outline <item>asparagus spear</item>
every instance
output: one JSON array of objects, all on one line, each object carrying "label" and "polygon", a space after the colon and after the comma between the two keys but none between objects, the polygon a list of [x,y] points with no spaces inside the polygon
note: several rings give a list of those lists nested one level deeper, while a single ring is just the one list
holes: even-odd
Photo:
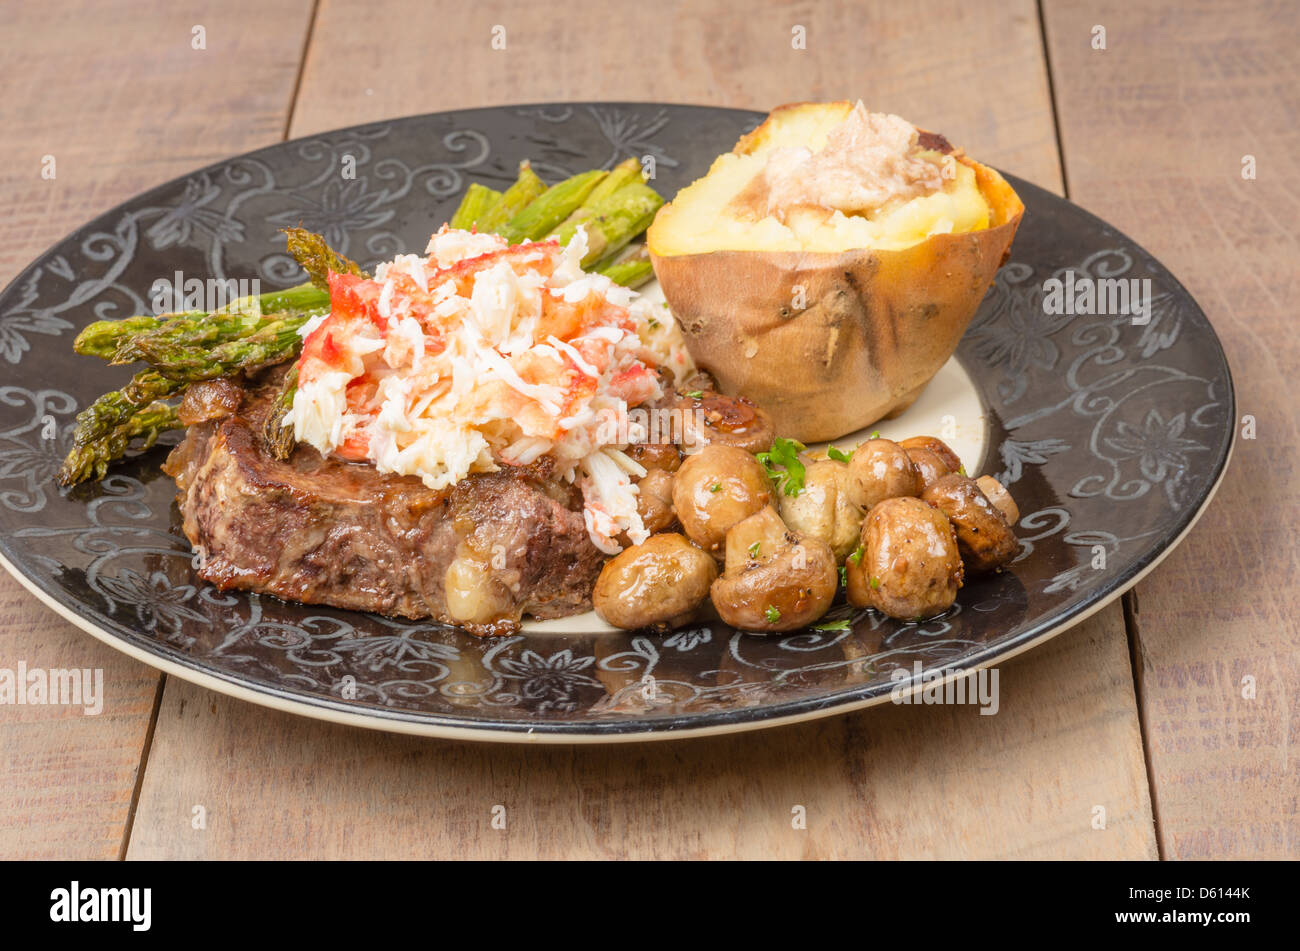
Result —
[{"label": "asparagus spear", "polygon": [[[328,282],[323,289],[311,281],[236,301],[223,310],[230,311],[237,311],[249,314],[260,315],[318,308],[329,304]],[[357,273],[361,276],[368,276],[352,262],[345,258],[338,258],[342,263],[356,270],[348,270],[347,273]]]},{"label": "asparagus spear", "polygon": [[477,183],[471,183],[466,191],[459,206],[449,222],[450,228],[467,230],[474,227],[477,223],[502,197],[502,193]]},{"label": "asparagus spear", "polygon": [[279,315],[268,320],[252,332],[209,348],[180,345],[159,348],[151,357],[151,366],[166,378],[184,384],[212,379],[279,363],[296,355],[302,342],[297,332],[313,315],[310,311]]},{"label": "asparagus spear", "polygon": [[148,432],[147,421],[160,419],[159,401],[181,393],[191,381],[206,380],[291,359],[302,345],[297,330],[313,315],[313,311],[269,317],[256,331],[209,348],[173,340],[154,355],[157,367],[137,373],[125,388],[102,395],[76,418],[73,439],[74,447],[64,464],[68,485],[91,476],[102,478],[108,463],[121,456],[130,440]]},{"label": "asparagus spear", "polygon": [[608,173],[602,170],[592,170],[571,177],[549,188],[517,213],[498,232],[511,244],[516,244],[526,239],[537,241],[555,228],[580,206],[592,191],[607,177]]},{"label": "asparagus spear", "polygon": [[[549,233],[546,237],[557,237],[563,228],[570,238],[576,230],[576,226],[592,218],[593,208],[603,202],[625,185],[643,182],[640,162],[633,157],[619,164],[592,190],[583,203]],[[561,239],[563,243],[567,243],[567,239]]]},{"label": "asparagus spear", "polygon": [[103,438],[117,428],[122,426],[145,405],[174,395],[184,388],[184,384],[170,380],[153,370],[147,370],[136,374],[125,388],[102,395],[88,407],[77,415],[73,435],[74,446],[85,446]]},{"label": "asparagus spear", "polygon": [[129,337],[120,346],[111,363],[120,364],[141,360],[153,364],[166,359],[165,355],[179,346],[193,347],[215,345],[244,336],[257,330],[286,313],[303,312],[320,313],[329,307],[329,294],[309,283],[234,302],[229,308],[209,314],[196,313],[177,316],[156,329]]},{"label": "asparagus spear", "polygon": [[263,434],[269,450],[275,458],[283,460],[289,458],[297,442],[293,426],[286,426],[284,422],[285,415],[292,406],[297,387],[299,369],[296,364],[288,371],[272,404],[264,425]]},{"label": "asparagus spear", "polygon": [[329,247],[322,236],[300,228],[288,228],[283,230],[287,237],[288,251],[307,273],[312,284],[321,291],[328,292],[328,272],[355,274],[364,278],[369,276],[358,264],[338,254]]},{"label": "asparagus spear", "polygon": [[663,202],[662,197],[643,183],[636,182],[624,186],[592,207],[592,215],[585,221],[565,225],[554,236],[565,246],[579,227],[585,227],[589,249],[581,262],[584,268],[602,259],[609,259],[649,226]]},{"label": "asparagus spear", "polygon": [[607,178],[597,185],[590,195],[586,204],[592,204],[602,201],[624,186],[636,182],[643,183],[644,179],[640,161],[635,158],[630,158],[615,166],[610,172]]},{"label": "asparagus spear", "polygon": [[[294,358],[302,344],[297,330],[310,318],[329,309],[328,274],[330,270],[367,276],[357,264],[331,250],[321,236],[299,229],[287,229],[289,250],[312,278],[308,283],[254,297],[242,298],[212,314],[192,312],[154,316],[141,315],[118,321],[99,321],[84,329],[73,346],[77,352],[112,358],[115,363],[144,358],[154,366],[135,375],[125,388],[104,394],[77,416],[72,446],[58,479],[67,486],[91,477],[103,478],[110,462],[124,454],[131,441],[143,437],[147,449],[163,431],[182,427],[175,408],[162,401],[183,391],[190,382],[217,378]],[[279,398],[291,401],[296,381],[296,367],[287,378]]]},{"label": "asparagus spear", "polygon": [[210,314],[202,313],[180,316],[152,330],[130,336],[122,341],[110,362],[117,366],[142,360],[153,363],[155,354],[163,349],[181,344],[191,346],[205,346],[240,336],[252,330],[262,322],[260,318],[238,312],[224,311]]},{"label": "asparagus spear", "polygon": [[163,314],[158,316],[144,315],[134,316],[119,320],[102,320],[91,323],[78,334],[73,344],[75,353],[109,359],[115,355],[121,345],[135,335],[157,329],[170,319],[181,315]]},{"label": "asparagus spear", "polygon": [[603,256],[591,265],[588,270],[602,273],[616,264],[626,264],[636,261],[649,261],[649,253],[645,242],[633,247],[625,247]]},{"label": "asparagus spear", "polygon": [[107,359],[114,364],[123,364],[145,359],[145,354],[166,342],[181,341],[196,345],[219,342],[255,329],[260,323],[260,315],[307,309],[319,309],[329,304],[328,292],[320,290],[309,282],[292,287],[234,301],[225,308],[210,314],[197,311],[133,316],[125,319],[96,321],[84,328],[73,343],[75,352]]},{"label": "asparagus spear", "polygon": [[640,286],[653,277],[653,267],[648,257],[637,254],[596,268],[597,272],[609,278],[616,283],[633,289]]},{"label": "asparagus spear", "polygon": [[518,179],[505,192],[497,203],[488,211],[480,217],[476,224],[478,231],[496,233],[508,223],[512,217],[546,190],[544,182],[532,171],[530,163],[526,160],[520,164]]},{"label": "asparagus spear", "polygon": [[101,479],[106,475],[109,464],[124,455],[133,439],[143,438],[142,450],[152,447],[162,432],[183,428],[176,408],[164,402],[156,401],[131,413],[125,420],[93,440],[74,446],[65,459],[58,474],[58,480],[61,485],[70,486],[90,478]]}]

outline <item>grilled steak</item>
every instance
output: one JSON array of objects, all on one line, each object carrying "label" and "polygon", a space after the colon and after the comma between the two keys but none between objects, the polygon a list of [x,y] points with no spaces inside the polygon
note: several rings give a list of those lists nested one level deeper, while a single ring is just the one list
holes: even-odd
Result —
[{"label": "grilled steak", "polygon": [[415,477],[380,474],[373,466],[323,458],[311,447],[299,446],[287,461],[278,461],[265,451],[262,430],[283,367],[244,388],[241,399],[232,400],[229,387],[207,399],[195,392],[195,423],[168,460],[166,471],[176,479],[184,532],[200,557],[200,576],[218,586],[268,593],[289,600],[459,624],[478,634],[500,634],[516,629],[523,613],[542,618],[562,617],[590,609],[592,588],[605,558],[588,537],[577,490],[550,475],[546,464],[466,477],[449,491],[433,491]]}]

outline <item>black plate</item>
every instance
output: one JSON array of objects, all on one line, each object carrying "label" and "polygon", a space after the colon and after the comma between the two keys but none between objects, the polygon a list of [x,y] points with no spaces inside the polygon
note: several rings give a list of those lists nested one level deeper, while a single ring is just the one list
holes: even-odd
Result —
[{"label": "black plate", "polygon": [[[526,156],[548,180],[632,156],[654,156],[659,190],[671,196],[762,118],[758,113],[700,107],[621,103],[507,107],[442,113],[347,129],[275,146],[208,167],[143,194],[86,225],[39,257],[0,296],[0,553],[10,569],[47,603],[108,643],[161,668],[225,692],[302,713],[386,729],[484,739],[618,740],[746,728],[839,711],[888,699],[897,668],[971,669],[997,662],[1058,632],[1118,595],[1174,545],[1207,503],[1226,466],[1234,435],[1234,395],[1224,353],[1202,310],[1168,271],[1131,240],[1080,208],[1026,182],[1010,179],[1028,207],[1011,255],[957,351],[979,388],[991,429],[983,470],[1011,485],[1022,512],[1023,555],[1010,571],[968,585],[948,616],[918,626],[840,607],[831,617],[852,617],[852,630],[758,637],[717,625],[680,630],[670,636],[530,634],[483,642],[453,629],[218,591],[195,577],[173,503],[175,486],[157,468],[167,452],[160,447],[118,468],[101,484],[61,492],[53,482],[77,411],[130,373],[72,353],[72,336],[89,321],[146,312],[152,283],[179,271],[190,277],[259,278],[267,289],[302,279],[276,230],[300,222],[352,257],[373,261],[422,247],[472,179],[501,188]],[[1150,323],[1137,327],[1129,317],[1044,317],[1042,282],[1066,267],[1098,277],[1150,278],[1154,294]]]}]

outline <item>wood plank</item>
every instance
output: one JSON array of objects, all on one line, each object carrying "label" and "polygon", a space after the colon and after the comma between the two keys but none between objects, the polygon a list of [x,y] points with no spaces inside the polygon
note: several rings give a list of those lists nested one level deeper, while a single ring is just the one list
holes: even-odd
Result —
[{"label": "wood plank", "polygon": [[0,857],[7,859],[93,858],[110,859],[119,857],[136,774],[159,683],[158,671],[126,658],[60,618],[0,570],[0,666],[15,671],[21,662],[29,668],[76,668],[102,671],[103,707],[99,715],[86,715],[81,707],[51,706],[5,706],[0,721]]},{"label": "wood plank", "polygon": [[[61,0],[55,3],[9,5],[5,12],[6,34],[23,40],[0,44],[0,127],[0,189],[6,213],[0,224],[0,284],[10,281],[25,264],[68,231],[132,195],[200,165],[278,140],[285,127],[312,6],[309,0],[270,6],[246,0],[224,4],[155,2],[110,5],[86,0]],[[8,575],[0,571],[0,667],[101,667],[107,696],[103,714],[89,718],[60,707],[5,707],[0,722],[0,858],[117,858],[121,848],[138,767],[159,681],[157,672],[115,653],[46,609]],[[193,26],[205,27],[206,50],[192,50]],[[54,155],[56,178],[41,178],[44,155]]]},{"label": "wood plank", "polygon": [[[241,704],[169,680],[129,853],[129,857],[760,857],[1074,856],[1155,857],[1155,844],[1122,618],[1117,605],[1002,671],[1003,710],[990,718],[969,709],[890,707],[769,732],[687,742],[607,748],[518,748],[425,741],[324,725]],[[355,9],[325,0],[317,20],[291,131],[294,135],[404,113],[526,100],[647,98],[766,108],[783,101],[853,95],[949,134],[978,156],[1060,190],[1058,162],[1035,6],[1027,1],[978,11],[963,3],[799,5],[758,1],[737,12],[723,3],[609,6],[595,3],[536,3],[515,10],[499,3],[440,7],[436,15],[419,3],[382,2]],[[393,44],[374,25],[395,24],[430,43]],[[791,24],[808,26],[809,51],[789,50]],[[489,49],[491,25],[507,26],[507,52]],[[507,806],[507,832],[490,829],[491,807]],[[808,808],[808,830],[790,829],[792,806]],[[207,829],[191,828],[193,806],[206,808]],[[1091,828],[1097,804],[1109,814],[1105,831]],[[580,26],[599,22],[598,37]]]},{"label": "wood plank", "polygon": [[[608,4],[599,0],[521,4],[499,1],[433,5],[400,0],[350,5],[324,0],[313,36],[290,134],[296,137],[356,123],[441,110],[536,101],[636,100],[718,105],[765,110],[788,101],[861,98],[874,110],[895,112],[962,145],[973,155],[1060,193],[1061,181],[1036,9],[1033,2],[1001,3],[993,10],[958,0],[929,0],[920,4],[834,2],[789,4],[778,0],[755,0],[740,10],[722,1]],[[397,24],[408,35],[429,38],[427,43],[396,44],[374,24]],[[807,49],[792,49],[792,28],[806,27]],[[492,49],[493,27],[505,27],[506,49]]]},{"label": "wood plank", "polygon": [[[1214,503],[1190,537],[1137,590],[1141,688],[1163,852],[1169,858],[1294,858],[1300,855],[1300,757],[1291,758],[1290,739],[1300,735],[1300,621],[1300,562],[1297,557],[1300,474],[1293,459],[1300,434],[1294,403],[1300,348],[1294,329],[1294,302],[1300,295],[1296,232],[1300,94],[1300,9],[1289,3],[1179,4],[1176,13],[1116,0],[1078,7],[1049,0],[1045,12],[1071,195],[1135,238],[1167,264],[1204,307],[1221,337],[1235,373],[1239,413],[1254,416],[1259,438],[1239,440],[1229,472]],[[1094,24],[1107,27],[1107,50],[1093,52],[1089,42]],[[1242,180],[1244,155],[1256,156],[1258,178]],[[1257,697],[1243,698],[1243,677],[1257,680]]]},{"label": "wood plank", "polygon": [[[1140,744],[1125,664],[1114,664],[1107,681],[1087,677],[1091,666],[1123,644],[1122,626],[1092,621],[1002,670],[1002,710],[984,718],[972,707],[887,707],[757,734],[615,747],[502,747],[422,740],[319,723],[256,708],[169,678],[128,858],[434,858],[528,859],[623,858],[1081,858],[1154,857],[1154,842]],[[793,807],[806,809],[807,830],[791,828]],[[1108,811],[1105,830],[1090,828],[1096,805]],[[506,830],[491,827],[495,806],[505,806]],[[194,807],[204,808],[205,828],[193,829]]]}]

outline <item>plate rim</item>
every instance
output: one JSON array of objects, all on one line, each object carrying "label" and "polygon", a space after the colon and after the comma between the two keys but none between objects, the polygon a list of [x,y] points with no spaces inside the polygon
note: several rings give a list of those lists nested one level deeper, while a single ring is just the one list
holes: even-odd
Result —
[{"label": "plate rim", "polygon": [[[144,647],[80,614],[76,608],[23,573],[12,560],[9,539],[0,536],[0,565],[48,608],[103,643],[136,660],[199,686],[262,706],[323,721],[395,733],[447,739],[507,743],[584,744],[622,743],[717,735],[777,727],[864,709],[890,700],[895,690],[881,690],[882,684],[851,686],[826,694],[765,705],[662,716],[583,721],[482,720],[380,707],[360,707],[343,699],[302,693],[271,683],[258,684],[232,673],[214,671],[196,660],[188,663]],[[1090,221],[1114,234],[1158,266],[1175,288],[1201,312],[1223,364],[1229,440],[1201,497],[1175,520],[1175,531],[1119,575],[1056,617],[1013,638],[979,650],[956,669],[941,664],[926,673],[942,671],[941,684],[1013,658],[1086,620],[1131,589],[1181,544],[1207,510],[1224,479],[1238,439],[1235,384],[1226,351],[1207,314],[1174,273],[1140,243],[1079,204],[1020,177],[1000,171],[1018,192],[1026,188],[1068,205]],[[712,105],[643,100],[577,100],[573,101],[510,103],[447,110],[376,120],[314,132],[220,159],[133,195],[63,235],[33,259],[0,291],[1,297],[23,282],[55,249],[127,207],[172,189],[197,175],[221,169],[233,161],[339,133],[479,112],[594,106],[666,107],[762,117],[766,112]],[[905,697],[937,681],[910,684],[901,690]]]},{"label": "plate rim", "polygon": [[[482,726],[437,723],[455,718],[369,708],[363,714],[340,701],[295,698],[253,688],[195,666],[187,666],[137,646],[87,620],[53,598],[18,571],[0,549],[0,564],[45,606],[111,648],[160,671],[215,692],[267,708],[319,721],[383,732],[439,739],[529,745],[599,745],[699,738],[777,728],[863,710],[893,700],[892,692],[839,701],[836,694],[763,707],[739,708],[733,712],[779,710],[784,706],[808,706],[807,710],[733,719],[694,727],[676,727],[670,724],[677,719],[722,718],[732,711],[686,714],[663,719],[664,728],[640,730],[606,729],[602,721],[575,726],[563,723],[540,723],[529,726],[486,721]],[[1051,627],[967,666],[945,671],[941,679],[909,684],[898,694],[903,699],[929,687],[940,686],[1012,659],[1075,627],[1114,602],[1154,570],[1190,533],[1209,506],[1223,481],[1236,443],[1235,425],[1224,466],[1201,504],[1178,535],[1125,583]],[[610,720],[608,726],[616,728],[657,721]]]}]

